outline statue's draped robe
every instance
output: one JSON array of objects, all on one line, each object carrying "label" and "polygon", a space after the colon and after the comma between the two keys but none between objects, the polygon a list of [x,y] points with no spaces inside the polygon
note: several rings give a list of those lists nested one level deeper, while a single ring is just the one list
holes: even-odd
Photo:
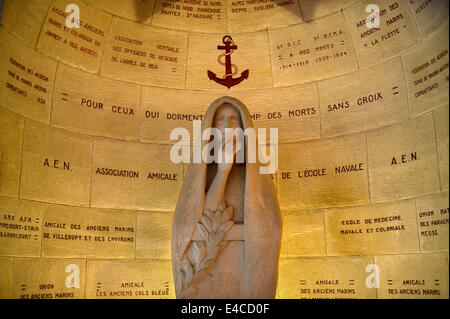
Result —
[{"label": "statue's draped robe", "polygon": [[[216,265],[211,267],[211,276],[205,277],[198,287],[214,286],[213,290],[190,297],[195,298],[257,298],[268,299],[275,298],[281,237],[281,219],[278,201],[273,182],[270,175],[260,174],[258,159],[256,163],[245,163],[233,168],[230,174],[225,196],[225,200],[230,197],[242,202],[241,207],[234,207],[235,215],[241,212],[244,224],[244,241],[239,244],[232,242],[217,256]],[[177,298],[181,296],[181,261],[193,238],[198,223],[203,212],[206,194],[208,165],[204,163],[190,163],[178,200],[173,220],[172,237],[172,264]],[[212,126],[216,111],[224,104],[231,104],[239,111],[244,130],[253,126],[250,114],[244,105],[239,101],[230,97],[222,97],[211,104],[203,120],[202,131]],[[231,267],[227,266],[227,271],[241,272],[232,278],[215,278],[224,270],[220,262],[230,262],[224,258],[228,254],[238,262]],[[231,289],[231,295],[224,296],[220,291],[229,290],[229,285],[233,285],[233,278],[240,278],[239,292]],[[235,181],[240,175],[246,177],[244,182]],[[201,147],[202,151],[207,142],[202,141]],[[238,185],[231,189],[229,185]],[[220,287],[221,283],[228,287]],[[246,138],[246,153],[248,143]]]}]

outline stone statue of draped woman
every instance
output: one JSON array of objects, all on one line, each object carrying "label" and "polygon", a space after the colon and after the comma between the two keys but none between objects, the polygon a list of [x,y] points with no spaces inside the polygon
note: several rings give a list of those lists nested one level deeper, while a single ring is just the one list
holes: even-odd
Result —
[{"label": "stone statue of draped woman", "polygon": [[[258,161],[251,163],[247,160],[242,163],[237,163],[235,155],[232,163],[221,162],[208,164],[204,161],[200,163],[190,163],[182,186],[173,220],[172,237],[172,265],[177,298],[227,298],[256,298],[269,299],[275,297],[276,290],[281,237],[281,219],[279,205],[271,176],[261,174]],[[224,133],[224,128],[254,128],[249,111],[239,100],[229,97],[222,97],[211,104],[203,120],[202,131],[214,127]],[[245,145],[240,145],[237,140],[224,139],[223,148],[231,146],[234,154],[242,148],[247,153],[248,137],[245,137]],[[201,150],[211,141],[202,141]]]}]

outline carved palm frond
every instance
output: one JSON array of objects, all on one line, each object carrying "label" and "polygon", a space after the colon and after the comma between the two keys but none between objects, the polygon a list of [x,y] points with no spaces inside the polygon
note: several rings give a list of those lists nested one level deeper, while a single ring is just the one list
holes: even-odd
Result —
[{"label": "carved palm frond", "polygon": [[231,219],[233,215],[233,207],[227,207],[223,200],[218,206],[215,212],[208,209],[204,211],[197,226],[201,239],[200,241],[191,241],[181,262],[180,268],[182,287],[181,298],[188,298],[194,295],[197,291],[196,283],[206,275],[209,267],[213,265],[220,251],[224,248],[227,243],[224,239],[226,234],[234,224]]}]

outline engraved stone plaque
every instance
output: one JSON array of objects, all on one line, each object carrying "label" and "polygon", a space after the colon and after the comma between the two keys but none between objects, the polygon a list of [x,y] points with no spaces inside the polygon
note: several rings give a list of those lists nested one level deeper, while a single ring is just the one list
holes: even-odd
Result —
[{"label": "engraved stone plaque", "polygon": [[350,36],[343,15],[340,13],[328,17],[316,20],[310,23],[305,23],[291,27],[269,30],[269,41],[272,65],[273,78],[274,86],[285,86],[313,81],[336,76],[354,71],[356,70],[357,66],[355,55]]},{"label": "engraved stone plaque", "polygon": [[441,185],[442,190],[449,190],[449,105],[447,105],[434,112],[434,116],[436,129],[436,133],[438,153],[439,161],[440,177]]},{"label": "engraved stone plaque", "polygon": [[449,20],[449,2],[439,0],[435,1],[423,0],[411,0],[406,2],[410,5],[410,7],[420,32],[422,38],[425,38],[437,29],[443,24]]},{"label": "engraved stone plaque", "polygon": [[227,31],[227,0],[212,0],[208,1],[194,0],[156,0],[156,4],[153,16],[152,25],[159,26],[171,29],[176,29],[185,31],[214,32],[218,33]]},{"label": "engraved stone plaque", "polygon": [[395,255],[375,256],[375,263],[379,266],[381,275],[380,286],[378,290],[378,298],[385,299],[399,298],[404,299],[410,298],[415,299],[440,299],[449,297],[448,257],[448,253],[429,253],[425,254]]},{"label": "engraved stone plaque", "polygon": [[[79,0],[72,0],[69,2],[66,0],[55,0],[51,5],[46,19],[42,29],[37,47],[39,51],[64,63],[91,73],[98,73],[102,56],[104,51],[108,31],[111,21],[111,15],[105,13],[95,9]],[[68,28],[66,25],[66,18],[68,14],[65,11],[66,6],[71,3],[78,5],[82,14],[80,21],[80,28]]]},{"label": "engraved stone plaque", "polygon": [[415,45],[419,40],[419,34],[416,26],[410,14],[410,10],[406,0],[381,0],[376,2],[380,9],[379,18],[380,28],[373,27],[369,29],[366,25],[366,19],[369,14],[365,10],[368,5],[374,2],[370,0],[365,0],[353,6],[344,10],[345,19],[348,23],[360,67],[364,67],[375,64],[390,58]]},{"label": "engraved stone plaque", "polygon": [[7,299],[11,298],[11,290],[13,282],[13,258],[0,257],[0,272],[3,276],[0,276],[0,299]]},{"label": "engraved stone plaque", "polygon": [[55,257],[78,258],[82,257],[91,258],[112,258],[116,259],[127,258],[134,258],[136,212],[104,210],[56,205],[47,205],[44,214],[42,249],[42,257]]},{"label": "engraved stone plaque", "polygon": [[348,7],[354,3],[358,2],[358,0],[329,0],[325,1],[309,0],[299,0],[300,5],[303,14],[303,18],[308,21],[327,15],[338,12],[347,7]]},{"label": "engraved stone plaque", "polygon": [[0,194],[18,197],[21,165],[24,120],[19,116],[0,107]]},{"label": "engraved stone plaque", "polygon": [[[51,0],[6,0],[4,3],[1,23],[10,31],[22,40],[30,47],[34,48],[37,42],[42,23],[44,20],[48,10]],[[18,23],[19,20],[22,23]]]},{"label": "engraved stone plaque", "polygon": [[247,105],[251,114],[255,127],[260,128],[267,128],[267,140],[271,128],[278,128],[278,139],[279,143],[283,143],[314,139],[320,138],[320,111],[318,105],[319,102],[316,84],[308,84],[308,85],[289,87],[291,88],[279,88],[260,90],[236,91],[231,94]]},{"label": "engraved stone plaque", "polygon": [[381,205],[359,206],[345,208],[327,209],[325,213],[327,240],[327,249],[328,255],[360,255],[387,254],[419,252],[419,243],[414,200],[409,200]]},{"label": "engraved stone plaque", "polygon": [[0,105],[14,112],[22,115],[28,118],[45,123],[49,123],[53,88],[53,84],[55,76],[57,63],[39,54],[34,52],[2,27],[0,31],[0,63],[1,76],[0,79]]},{"label": "engraved stone plaque", "polygon": [[137,217],[136,253],[136,258],[139,259],[149,258],[158,259],[165,259],[170,260],[171,253],[170,249],[171,249],[170,241],[171,237],[172,221],[172,217],[173,213],[138,212]]},{"label": "engraved stone plaque", "polygon": [[415,115],[420,114],[448,103],[449,99],[449,56],[448,23],[443,25],[439,31],[430,37],[418,47],[402,56],[404,64],[405,75],[410,106],[410,114]]},{"label": "engraved stone plaque", "polygon": [[27,120],[25,123],[20,198],[81,206],[89,206],[90,186],[90,178],[92,143],[91,138],[53,128]]},{"label": "engraved stone plaque", "polygon": [[445,193],[441,193],[417,198],[416,203],[420,238],[421,250],[424,251],[449,251],[449,192]]},{"label": "engraved stone plaque", "polygon": [[61,64],[58,68],[53,104],[52,125],[78,132],[93,135],[129,140],[137,140],[139,136],[139,103],[140,87],[137,85],[108,79],[77,70]]},{"label": "engraved stone plaque", "polygon": [[288,257],[311,256],[325,256],[326,254],[324,213],[323,210],[296,210],[292,211],[284,211],[282,217],[283,225],[282,230],[283,230],[281,246],[281,257]]},{"label": "engraved stone plaque", "polygon": [[0,197],[0,255],[7,256],[32,257],[39,257],[41,249],[41,239],[44,204],[42,203],[27,201],[6,197]]},{"label": "engraved stone plaque", "polygon": [[151,22],[155,0],[141,0],[137,1],[123,0],[84,0],[84,1],[97,9],[106,11],[120,17],[124,17],[128,19],[140,22],[146,24]]},{"label": "engraved stone plaque", "polygon": [[[238,69],[233,68],[232,72],[237,71],[234,77],[238,79],[245,70],[249,70],[249,75],[247,79],[237,85],[232,87],[230,91],[243,89],[262,88],[267,88],[272,86],[270,65],[270,59],[268,47],[268,39],[267,32],[254,32],[252,33],[244,33],[230,34],[234,43],[238,47],[231,55],[231,61]],[[189,34],[188,72],[187,74],[186,85],[188,89],[202,89],[224,91],[229,92],[227,88],[209,79],[207,71],[209,70],[221,78],[226,74],[225,61],[225,50],[218,50],[218,46],[224,46],[223,40],[224,34]]]},{"label": "engraved stone plaque", "polygon": [[176,88],[185,88],[185,83],[187,40],[187,33],[149,27],[117,18],[113,19],[106,49],[104,55],[102,64],[101,75],[120,80],[142,84]]},{"label": "engraved stone plaque", "polygon": [[364,133],[331,139],[293,144],[280,144],[279,149],[278,192],[281,209],[290,209],[310,207],[326,207],[368,203],[369,199],[366,146]]},{"label": "engraved stone plaque", "polygon": [[140,141],[154,143],[170,144],[178,141],[170,141],[170,136],[173,129],[180,127],[188,130],[192,141],[193,131],[193,121],[197,120],[202,121],[208,104],[224,94],[221,93],[178,90],[150,87],[143,87],[142,91],[141,104]]},{"label": "engraved stone plaque", "polygon": [[79,299],[84,298],[85,276],[85,265],[86,261],[81,259],[51,259],[19,258],[14,260],[14,267],[13,272],[14,280],[12,290],[12,298],[17,299]]},{"label": "engraved stone plaque", "polygon": [[376,290],[367,288],[365,283],[367,275],[365,271],[367,265],[373,264],[373,257],[320,257],[318,258],[281,258],[280,262],[279,279],[279,296],[283,299],[358,299],[371,299],[376,298]]},{"label": "engraved stone plaque", "polygon": [[170,159],[170,145],[147,144],[115,141],[103,139],[95,139],[94,144],[92,171],[92,184],[91,203],[92,207],[113,208],[153,211],[151,210],[171,212],[174,210],[178,193],[182,183],[183,169],[181,164],[174,164]]},{"label": "engraved stone plaque", "polygon": [[91,299],[171,299],[175,296],[171,271],[171,265],[169,260],[138,260],[116,261],[93,261],[89,260],[87,264],[86,293],[86,298]]},{"label": "engraved stone plaque", "polygon": [[[306,85],[298,87],[257,90],[236,91],[229,94],[239,99],[247,105],[251,114],[255,126],[259,128],[279,128],[278,133],[279,142],[289,142],[320,138],[320,117],[319,113],[317,89],[315,85]],[[175,128],[181,127],[187,129],[192,137],[193,120],[202,120],[206,110],[205,106],[224,94],[219,92],[193,91],[184,91],[150,87],[144,87],[141,100],[142,105],[141,114],[141,141],[167,144],[176,142],[169,139],[171,131]]]},{"label": "engraved stone plaque", "polygon": [[343,135],[389,125],[408,119],[408,110],[406,89],[404,84],[403,71],[400,59],[396,58],[392,60],[358,72],[332,79],[319,82],[320,110],[323,136],[330,136]]},{"label": "engraved stone plaque", "polygon": [[382,202],[395,200],[433,193],[440,191],[438,166],[436,148],[433,115],[429,113],[420,117],[406,121],[396,125],[372,131],[367,134],[369,166],[369,174],[371,202]]},{"label": "engraved stone plaque", "polygon": [[302,17],[300,11],[298,2],[294,0],[275,0],[271,1],[257,0],[232,0],[228,2],[228,23],[230,32],[237,32],[254,31],[300,23],[302,22]]}]

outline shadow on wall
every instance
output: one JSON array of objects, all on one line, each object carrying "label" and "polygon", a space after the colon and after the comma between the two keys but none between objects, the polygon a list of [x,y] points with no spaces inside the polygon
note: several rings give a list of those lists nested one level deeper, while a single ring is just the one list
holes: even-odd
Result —
[{"label": "shadow on wall", "polygon": [[[134,1],[135,5],[136,16],[137,16],[139,22],[143,22],[149,19],[152,15],[154,9],[153,7],[152,0],[129,0]],[[318,2],[325,2],[330,0],[304,0],[307,4],[308,10],[314,12],[314,9]],[[302,19],[301,11],[300,7],[300,12],[296,12],[295,6],[284,6],[282,7],[293,14],[299,14]],[[276,0],[279,2],[290,2],[294,3],[299,0]],[[156,0],[154,2],[156,7]],[[1,3],[4,0],[0,0]],[[165,1],[169,2],[168,0]],[[184,1],[180,0],[178,1]]]},{"label": "shadow on wall", "polygon": [[[289,2],[298,3],[298,11],[294,9],[296,9],[296,7],[291,5],[287,6],[283,6],[281,7],[288,11],[292,14],[300,16],[298,17],[303,20],[303,9],[305,6],[300,4],[301,0],[278,0],[276,1],[282,3]],[[303,0],[302,3],[307,3],[307,7],[311,9],[308,10],[310,11],[313,9],[317,2],[325,2],[330,0]],[[314,11],[310,12],[313,13],[313,12]]]},{"label": "shadow on wall", "polygon": [[[137,18],[138,18],[138,22],[143,22],[147,20],[152,16],[154,4],[153,5],[152,0],[131,0],[129,1],[134,1],[135,5],[135,9]],[[156,3],[156,0],[153,2]]]},{"label": "shadow on wall", "polygon": [[2,20],[3,3],[5,1],[2,0],[0,0],[0,24]]}]

